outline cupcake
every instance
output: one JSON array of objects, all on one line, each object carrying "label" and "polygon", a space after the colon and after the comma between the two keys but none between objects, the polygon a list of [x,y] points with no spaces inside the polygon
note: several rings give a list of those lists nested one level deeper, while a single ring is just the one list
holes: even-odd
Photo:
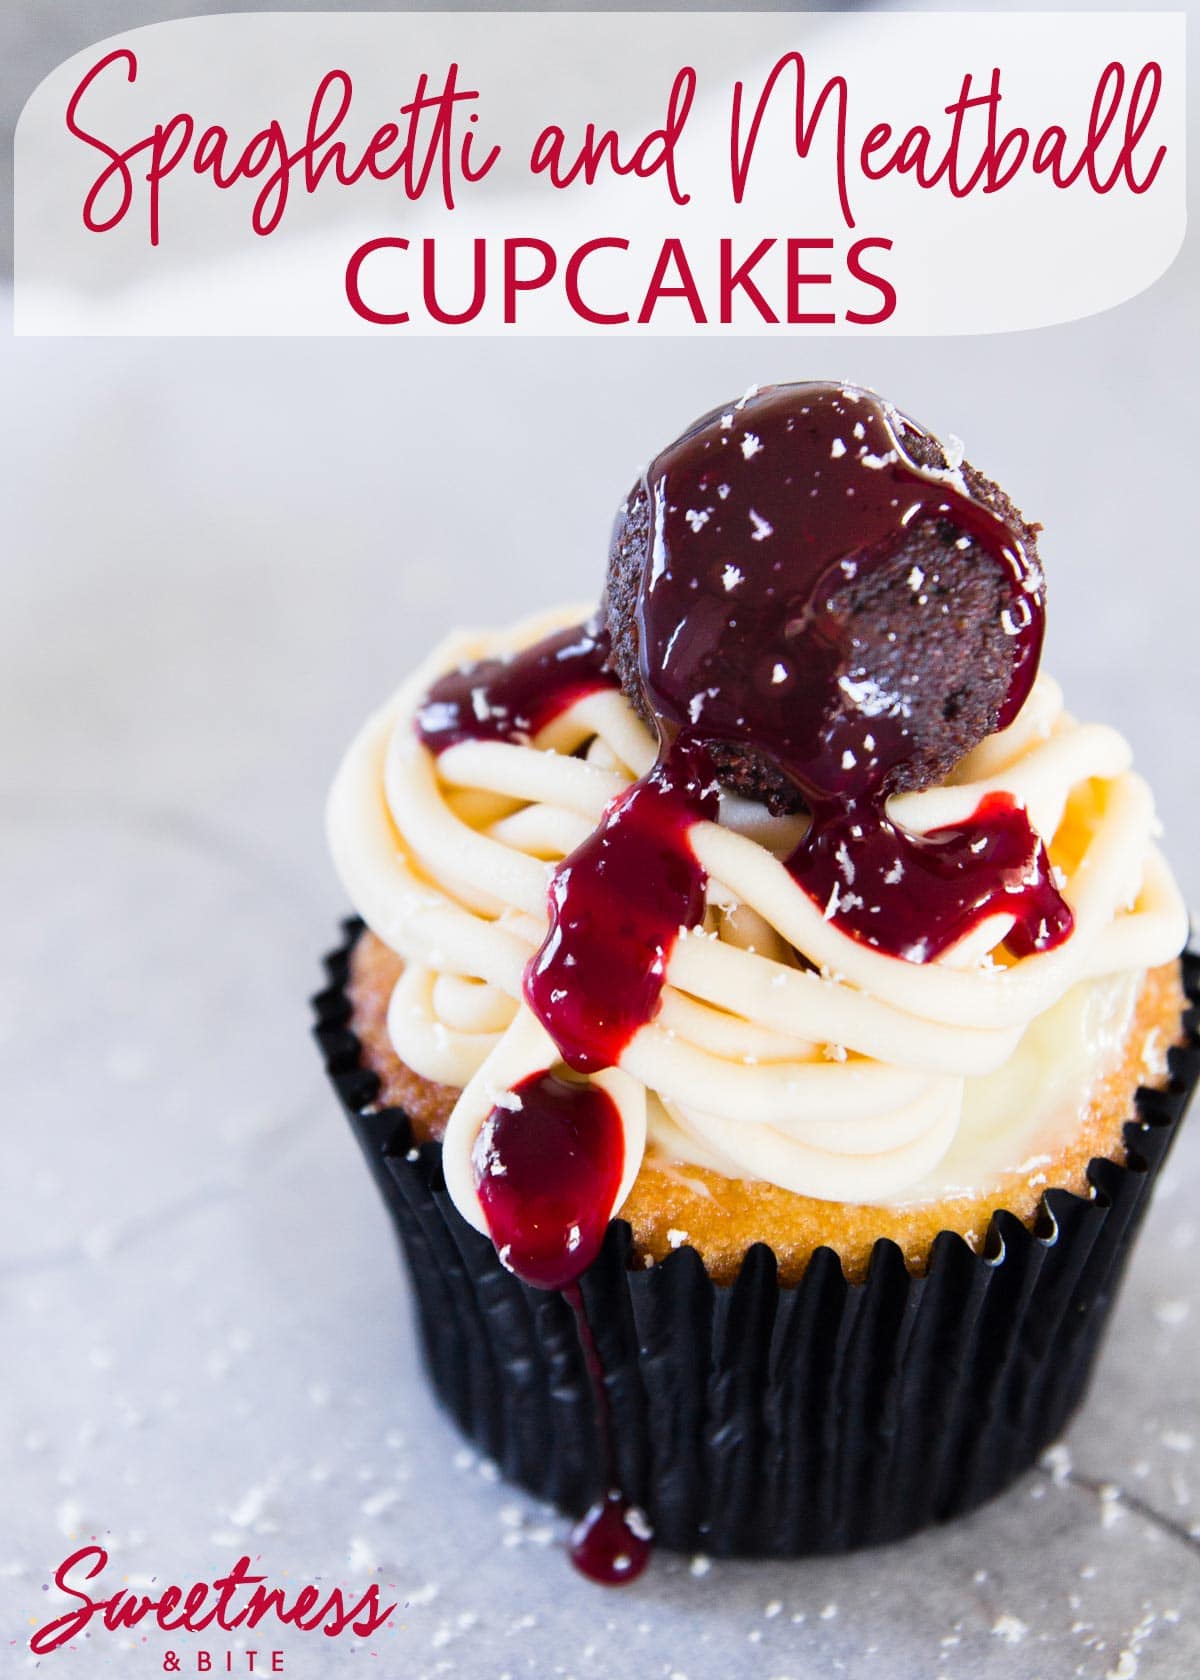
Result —
[{"label": "cupcake", "polygon": [[700,419],[654,459],[617,514],[601,606],[559,609],[509,629],[451,636],[368,723],[341,764],[328,807],[333,857],[356,913],[316,1006],[326,1061],[408,1256],[430,1377],[463,1430],[515,1480],[577,1514],[575,1561],[601,1581],[632,1578],[650,1542],[720,1553],[799,1554],[885,1541],[978,1503],[1009,1483],[1054,1438],[1081,1397],[1129,1244],[1197,1073],[1184,905],[1156,844],[1153,800],[1114,729],[1075,721],[1040,662],[1046,599],[1038,536],[1003,490],[890,404],[862,388],[806,382],[760,388]]}]

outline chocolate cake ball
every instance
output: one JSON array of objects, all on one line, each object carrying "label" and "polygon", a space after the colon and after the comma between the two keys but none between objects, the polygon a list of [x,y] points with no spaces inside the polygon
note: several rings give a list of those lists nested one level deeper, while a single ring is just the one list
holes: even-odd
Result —
[{"label": "chocolate cake ball", "polygon": [[665,736],[685,730],[704,743],[725,784],[782,812],[863,795],[916,790],[942,778],[973,745],[1014,717],[1035,675],[1043,626],[1043,589],[1035,533],[1001,488],[873,394],[839,384],[769,386],[704,417],[653,461],[617,516],[609,557],[606,604],[614,670],[640,716]]}]

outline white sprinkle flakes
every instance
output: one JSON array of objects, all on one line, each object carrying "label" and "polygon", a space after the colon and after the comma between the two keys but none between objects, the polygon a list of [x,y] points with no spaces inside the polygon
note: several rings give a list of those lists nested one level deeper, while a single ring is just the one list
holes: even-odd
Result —
[{"label": "white sprinkle flakes", "polygon": [[1100,1487],[1099,1492],[1102,1528],[1108,1529],[1115,1525],[1123,1514],[1121,1502],[1121,1490],[1115,1485],[1110,1483]]},{"label": "white sprinkle flakes", "polygon": [[1010,1614],[1005,1613],[998,1616],[994,1622],[991,1631],[993,1635],[1000,1638],[1007,1644],[1017,1644],[1024,1640],[1028,1632],[1028,1626],[1018,1618]]},{"label": "white sprinkle flakes", "polygon": [[251,1487],[228,1513],[229,1520],[236,1528],[246,1528],[257,1522],[263,1515],[269,1491],[265,1485],[260,1484]]},{"label": "white sprinkle flakes", "polygon": [[1157,1322],[1166,1327],[1175,1327],[1183,1324],[1188,1318],[1190,1309],[1188,1301],[1179,1299],[1161,1301],[1154,1309],[1154,1315]]},{"label": "white sprinkle flakes", "polygon": [[743,436],[741,442],[741,448],[744,458],[748,460],[764,449],[761,441],[757,435],[752,432],[746,432]]},{"label": "white sprinkle flakes", "polygon": [[1071,1454],[1066,1444],[1059,1442],[1047,1449],[1042,1455],[1040,1461],[1041,1466],[1050,1473],[1054,1485],[1061,1487],[1068,1484],[1072,1465]]}]

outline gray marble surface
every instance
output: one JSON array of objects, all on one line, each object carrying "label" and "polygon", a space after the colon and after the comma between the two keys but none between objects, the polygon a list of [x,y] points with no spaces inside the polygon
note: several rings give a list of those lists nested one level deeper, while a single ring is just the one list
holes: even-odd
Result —
[{"label": "gray marble surface", "polygon": [[[285,1673],[309,1678],[369,1665],[386,1676],[656,1676],[945,1680],[1186,1680],[1200,1671],[1200,1210],[1200,1124],[1184,1135],[1158,1194],[1087,1406],[1052,1462],[975,1517],[897,1548],[843,1560],[780,1565],[660,1558],[636,1588],[608,1595],[574,1578],[560,1554],[561,1525],[471,1457],[429,1400],[417,1369],[407,1298],[383,1216],[308,1044],[306,1000],[344,904],[325,858],[320,807],[347,736],[435,635],[461,620],[494,621],[597,588],[611,510],[645,455],[695,413],[757,379],[827,372],[878,385],[936,428],[952,429],[1044,526],[1053,620],[1047,657],[1078,712],[1119,723],[1159,793],[1169,851],[1193,903],[1199,901],[1196,677],[1195,244],[1154,291],[1106,318],[1018,338],[944,344],[54,343],[0,341],[0,496],[5,538],[0,644],[4,944],[0,972],[5,1207],[1,1220],[0,1671],[25,1672],[27,1634],[59,1601],[42,1586],[74,1540],[98,1535],[112,1554],[108,1586],[209,1578],[246,1550],[278,1581],[379,1582],[401,1608],[377,1641],[284,1637]],[[164,1650],[237,1647],[140,1633],[95,1636],[43,1668],[135,1676],[161,1671]]]}]

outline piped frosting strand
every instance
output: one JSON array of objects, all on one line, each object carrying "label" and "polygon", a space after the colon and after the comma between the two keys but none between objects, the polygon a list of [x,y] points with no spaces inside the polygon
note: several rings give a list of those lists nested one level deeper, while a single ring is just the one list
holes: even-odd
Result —
[{"label": "piped frosting strand", "polygon": [[[850,937],[798,886],[783,864],[805,819],[777,819],[742,800],[723,798],[719,822],[695,822],[688,839],[708,878],[705,921],[673,944],[658,1016],[634,1033],[614,1069],[595,1075],[619,1110],[627,1149],[618,1208],[648,1147],[819,1197],[859,1201],[901,1200],[949,1150],[962,1114],[964,1082],[1003,1070],[1028,1028],[1077,986],[1117,972],[1139,972],[1175,956],[1187,934],[1179,890],[1154,845],[1154,804],[1117,732],[1070,719],[1054,682],[1041,676],[1011,726],[970,752],[943,785],[896,797],[888,809],[915,834],[967,820],[988,792],[1003,792],[1023,806],[1048,846],[1076,925],[1062,945],[1015,960],[1001,948],[1012,917],[992,916],[957,947],[924,965],[898,960]],[[609,802],[653,765],[656,746],[622,694],[609,688],[575,700],[529,743],[465,741],[435,756],[414,733],[414,715],[434,680],[466,662],[507,655],[586,615],[577,610],[548,614],[502,633],[451,637],[367,724],[346,755],[329,800],[329,831],[335,862],[353,903],[375,933],[406,960],[387,1018],[395,1052],[421,1076],[464,1088],[444,1139],[447,1186],[466,1218],[486,1230],[470,1163],[476,1137],[495,1096],[556,1061],[553,1045],[522,999],[522,975],[547,931],[547,890],[554,866],[592,832]]]}]

